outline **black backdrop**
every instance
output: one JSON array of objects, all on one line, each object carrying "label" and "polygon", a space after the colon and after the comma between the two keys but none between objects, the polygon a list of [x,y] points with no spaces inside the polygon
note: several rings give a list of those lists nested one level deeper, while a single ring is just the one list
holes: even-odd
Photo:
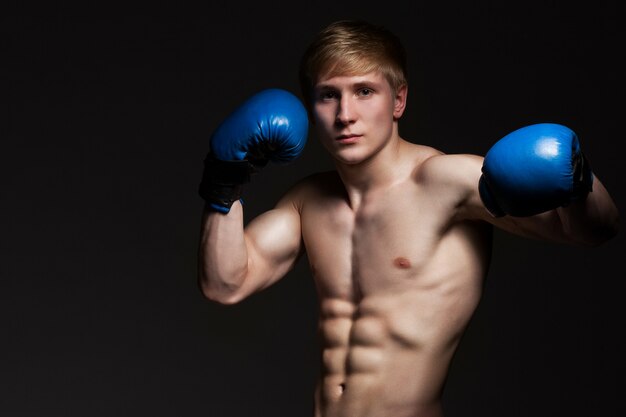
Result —
[{"label": "black backdrop", "polygon": [[[296,71],[300,54],[315,32],[335,19],[360,18],[387,25],[405,41],[410,54],[410,100],[400,128],[403,137],[447,151],[484,154],[493,142],[515,128],[541,121],[561,122],[576,130],[596,173],[623,208],[625,195],[620,176],[624,136],[621,129],[624,91],[624,7],[619,1],[572,4],[568,2],[421,2],[368,4],[361,2],[250,3],[218,2],[200,7],[154,5],[144,8],[96,6],[75,9],[63,3],[52,8],[6,12],[0,18],[2,33],[2,109],[0,165],[0,334],[0,416],[308,416],[316,370],[316,299],[305,260],[276,285],[234,307],[221,307],[204,300],[196,286],[196,252],[202,203],[196,192],[211,129],[242,100],[264,87],[280,87],[298,93]],[[447,416],[624,416],[624,329],[624,233],[599,248],[578,248],[531,241],[496,231],[493,261],[482,301],[454,359],[444,397]],[[270,207],[286,187],[305,174],[332,166],[313,136],[298,163],[266,168],[245,191],[247,219]]]}]

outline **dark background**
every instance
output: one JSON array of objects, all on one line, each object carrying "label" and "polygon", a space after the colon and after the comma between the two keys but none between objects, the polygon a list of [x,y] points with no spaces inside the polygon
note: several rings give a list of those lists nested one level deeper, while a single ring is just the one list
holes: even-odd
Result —
[{"label": "dark background", "polygon": [[[161,3],[142,8],[104,6],[36,8],[1,13],[2,61],[0,176],[0,416],[49,416],[309,416],[316,368],[316,298],[305,260],[276,285],[231,308],[204,301],[196,285],[196,254],[202,202],[196,193],[211,130],[240,102],[261,88],[281,87],[299,94],[296,73],[299,56],[315,32],[336,19],[361,18],[388,26],[404,40],[410,55],[410,102],[399,129],[405,138],[453,153],[485,153],[492,143],[510,131],[527,124],[548,121],[563,123],[575,129],[596,173],[623,209],[624,92],[624,7],[622,2],[436,2],[317,2],[251,3],[216,1],[201,7],[168,6]],[[452,364],[444,396],[447,416],[626,416],[624,341],[624,234],[597,248],[577,248],[527,240],[497,231],[495,235],[494,257],[482,300]],[[312,136],[302,157],[294,164],[267,167],[244,192],[248,219],[266,209],[298,178],[332,165]]]}]

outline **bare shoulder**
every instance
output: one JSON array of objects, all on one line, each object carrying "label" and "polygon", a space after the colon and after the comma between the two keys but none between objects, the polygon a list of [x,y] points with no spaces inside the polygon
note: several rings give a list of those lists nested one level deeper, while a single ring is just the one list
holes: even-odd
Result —
[{"label": "bare shoulder", "polygon": [[329,170],[310,174],[298,180],[285,194],[281,200],[281,203],[289,202],[295,205],[296,207],[301,208],[303,203],[315,199],[320,199],[324,197],[343,195],[344,191],[343,185],[339,176],[335,170]]},{"label": "bare shoulder", "polygon": [[475,185],[480,177],[483,157],[471,154],[450,154],[438,153],[427,158],[421,163],[416,171],[416,180],[422,184],[443,185],[452,186],[456,184],[461,187],[467,186],[468,184]]},{"label": "bare shoulder", "polygon": [[338,173],[334,170],[329,170],[310,174],[297,181],[292,189],[301,193],[312,193],[317,194],[330,192],[342,186],[342,183]]},{"label": "bare shoulder", "polygon": [[471,154],[448,154],[440,153],[431,156],[424,160],[416,169],[414,179],[419,186],[424,188],[437,197],[439,201],[445,202],[455,209],[457,219],[485,220],[487,216],[478,193],[478,185],[482,171],[483,156]]}]

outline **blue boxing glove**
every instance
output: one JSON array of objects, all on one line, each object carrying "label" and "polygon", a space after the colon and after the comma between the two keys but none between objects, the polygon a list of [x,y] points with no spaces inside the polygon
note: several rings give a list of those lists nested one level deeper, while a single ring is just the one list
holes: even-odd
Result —
[{"label": "blue boxing glove", "polygon": [[266,89],[249,98],[223,121],[212,134],[210,140],[210,150],[205,159],[203,175],[199,188],[199,194],[207,202],[208,206],[222,213],[228,213],[234,201],[240,199],[243,185],[250,181],[251,174],[257,172],[269,161],[285,163],[297,158],[303,150],[306,143],[308,132],[308,118],[306,110],[300,100],[290,92],[280,89]]},{"label": "blue boxing glove", "polygon": [[581,151],[577,135],[566,126],[549,123],[540,123],[520,128],[510,133],[498,141],[486,154],[483,162],[482,173],[479,183],[479,193],[484,205],[490,213],[496,217],[507,215],[522,217],[530,216],[569,204],[574,201],[585,197],[592,187],[593,175],[589,164]]}]

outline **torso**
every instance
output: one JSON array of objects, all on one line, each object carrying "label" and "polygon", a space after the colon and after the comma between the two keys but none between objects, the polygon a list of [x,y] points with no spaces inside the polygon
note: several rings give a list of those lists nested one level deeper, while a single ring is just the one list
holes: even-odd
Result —
[{"label": "torso", "polygon": [[358,208],[351,207],[337,172],[321,173],[311,179],[300,208],[303,239],[320,301],[319,328],[322,372],[316,396],[316,417],[421,417],[441,415],[439,399],[450,361],[465,328],[480,299],[482,283],[489,261],[491,236],[489,227],[481,223],[457,219],[456,212],[459,202],[452,193],[433,194],[433,188],[409,174],[392,186],[364,196]]}]

